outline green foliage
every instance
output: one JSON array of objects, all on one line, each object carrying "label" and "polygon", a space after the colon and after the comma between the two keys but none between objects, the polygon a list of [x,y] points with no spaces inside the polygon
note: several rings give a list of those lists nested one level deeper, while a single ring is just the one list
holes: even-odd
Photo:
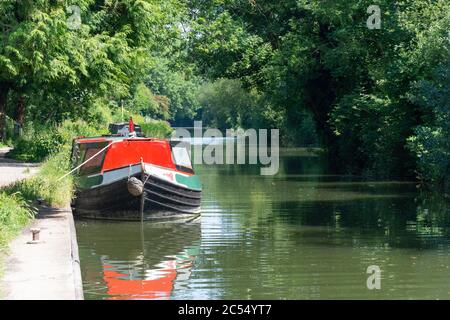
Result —
[{"label": "green foliage", "polygon": [[[109,124],[109,120],[107,123],[91,123],[80,120],[74,121],[67,120],[57,127],[57,133],[58,139],[62,140],[62,145],[67,148],[71,149],[73,139],[77,137],[83,136],[87,137],[92,136],[100,136],[104,134],[108,134],[107,124]],[[109,119],[112,116],[108,116]]]},{"label": "green foliage", "polygon": [[414,133],[408,140],[408,147],[414,154],[416,158],[419,178],[424,181],[444,186],[448,190],[450,190],[450,88],[450,59],[447,64],[438,68],[432,80],[422,80],[414,83],[410,99],[421,107],[423,112],[424,124],[420,125],[415,128]]},{"label": "green foliage", "polygon": [[71,145],[73,138],[80,136],[93,136],[107,133],[107,126],[103,125],[99,127],[97,125],[89,124],[83,121],[72,121],[66,120],[59,126],[54,126],[44,127],[46,126],[36,124],[34,125],[30,123],[24,128],[24,133],[20,138],[13,142],[14,148],[8,155],[8,156],[18,160],[32,162],[40,162],[52,155]]},{"label": "green foliage", "polygon": [[[72,122],[67,120],[58,127],[43,129],[42,127],[38,129],[32,128],[27,129],[27,134],[18,141],[12,153],[15,158],[31,161],[43,161],[38,173],[34,176],[28,179],[20,181],[6,188],[8,194],[19,193],[29,201],[33,201],[39,198],[43,199],[49,204],[53,206],[63,206],[68,204],[72,197],[74,181],[71,175],[61,179],[71,168],[70,157],[70,153],[73,139],[82,136],[94,136],[107,133],[107,129],[102,129],[82,121],[76,121]],[[37,136],[38,140],[33,138]]]},{"label": "green foliage", "polygon": [[16,131],[15,130],[14,126],[14,122],[11,118],[7,117],[4,120],[5,126],[4,130],[5,136],[3,140],[0,139],[0,147],[8,147],[12,146],[13,142],[13,141],[20,133]]},{"label": "green foliage", "polygon": [[300,110],[296,116],[297,125],[291,127],[288,123],[288,118],[280,119],[279,123],[282,123],[276,127],[281,128],[282,143],[286,146],[296,146],[311,147],[315,147],[319,146],[319,137],[317,132],[316,125],[312,113],[308,110]]},{"label": "green foliage", "polygon": [[[325,3],[302,0],[275,1],[271,0],[257,1],[219,0],[214,2],[190,1],[193,22],[191,35],[193,58],[204,75],[215,78],[225,77],[240,79],[249,92],[256,90],[264,99],[257,109],[260,114],[267,110],[281,130],[284,141],[300,141],[301,131],[295,130],[305,118],[306,109],[312,115],[321,140],[338,170],[365,174],[380,178],[397,176],[412,177],[415,166],[414,152],[407,148],[407,139],[414,134],[413,128],[430,125],[429,118],[421,117],[424,111],[417,101],[408,98],[413,83],[430,78],[434,68],[446,62],[449,56],[448,22],[450,17],[450,3],[445,0],[430,1],[426,0],[380,1],[376,3],[381,9],[381,30],[371,30],[365,25],[369,15],[366,10],[373,1],[333,1]],[[443,164],[437,164],[442,175]],[[442,85],[442,78],[436,85]]]},{"label": "green foliage", "polygon": [[40,162],[46,158],[49,155],[57,152],[63,142],[56,135],[56,129],[51,128],[49,129],[36,129],[29,125],[24,131],[24,135],[14,142],[14,148],[8,155],[8,156],[18,160],[30,162]]},{"label": "green foliage", "polygon": [[39,198],[43,199],[50,205],[54,207],[62,207],[67,205],[71,200],[73,192],[73,177],[70,175],[60,180],[61,177],[70,170],[70,163],[69,156],[71,151],[64,147],[61,151],[53,155],[44,161],[36,175],[28,179],[22,180],[6,188],[7,193],[19,193],[23,198],[30,202],[34,201]]},{"label": "green foliage", "polygon": [[[213,78],[219,78],[224,77],[235,78],[253,74],[254,70],[260,68],[270,55],[272,49],[270,44],[264,42],[263,35],[257,33],[253,33],[244,26],[252,22],[247,20],[246,11],[252,6],[251,2],[227,1],[206,2],[192,1],[197,10],[199,10],[198,18],[193,21],[193,26],[194,32],[192,32],[193,52],[193,60],[201,59],[202,63],[198,65],[200,71]],[[244,14],[238,15],[234,14],[235,9],[240,11]]]},{"label": "green foliage", "polygon": [[73,194],[73,177],[70,175],[62,179],[59,178],[63,177],[71,168],[70,159],[70,150],[63,148],[60,152],[50,157],[43,163],[37,176],[30,179],[29,182],[34,189],[37,196],[45,200],[50,205],[54,207],[60,207],[67,206],[72,198]]},{"label": "green foliage", "polygon": [[333,121],[334,134],[339,138],[339,154],[347,161],[346,167],[349,171],[364,167],[364,174],[368,176],[389,177],[392,171],[401,171],[412,170],[414,164],[404,154],[404,137],[401,133],[410,129],[399,112],[399,108],[386,96],[382,97],[374,95],[356,93],[345,96],[337,103],[330,114]]},{"label": "green foliage", "polygon": [[193,119],[196,115],[199,105],[197,98],[197,93],[200,80],[191,74],[190,70],[187,68],[180,70],[170,65],[171,60],[164,58],[157,58],[155,64],[150,68],[149,72],[144,81],[146,85],[153,93],[159,97],[167,97],[167,102],[168,106],[164,108],[163,113],[159,112],[161,119],[167,119],[170,114],[170,119],[174,120]]},{"label": "green foliage", "polygon": [[166,121],[158,120],[154,120],[148,123],[142,123],[140,124],[143,132],[145,136],[149,137],[164,138],[169,138],[171,135],[173,131],[172,127]]},{"label": "green foliage", "polygon": [[132,117],[135,124],[141,124],[145,122],[145,120],[144,116],[140,114],[135,112],[134,110],[117,108],[113,109],[112,116],[112,122],[128,122],[129,118]]},{"label": "green foliage", "polygon": [[[141,81],[152,59],[148,51],[159,50],[167,43],[166,37],[174,36],[174,28],[170,27],[174,16],[175,1],[136,0],[114,1],[79,0],[68,3],[64,1],[17,1],[9,0],[0,2],[0,89],[0,114],[4,108],[11,117],[15,117],[19,98],[24,101],[27,119],[39,123],[60,122],[65,119],[83,119],[89,121],[92,115],[91,108],[96,104],[107,105],[110,100],[119,100],[132,97],[132,88]],[[66,11],[68,5],[78,5],[81,9],[81,25],[73,30],[68,22],[74,14]]]},{"label": "green foliage", "polygon": [[166,120],[169,118],[169,102],[167,98],[163,96],[155,96],[151,91],[145,84],[141,83],[136,88],[133,99],[131,100],[131,104],[130,109],[145,116],[153,118],[158,118]]},{"label": "green foliage", "polygon": [[219,79],[213,82],[208,82],[202,85],[199,90],[198,99],[202,109],[199,112],[205,125],[219,129],[225,132],[226,129],[235,128],[263,128],[267,129],[274,128],[281,128],[283,135],[285,145],[308,146],[317,145],[318,141],[314,121],[310,112],[303,110],[297,118],[297,124],[293,127],[289,128],[290,132],[286,132],[288,129],[286,124],[287,118],[284,110],[276,109],[270,104],[270,100],[264,95],[258,94],[256,90],[249,91],[244,88],[241,81],[236,79]]},{"label": "green foliage", "polygon": [[29,206],[27,201],[22,197],[20,193],[15,193],[9,194],[1,190],[0,191],[0,249],[27,224],[34,216],[34,212]]},{"label": "green foliage", "polygon": [[256,108],[254,104],[255,100],[254,97],[243,89],[240,80],[219,79],[212,83],[207,83],[202,86],[199,91],[199,102],[203,109],[202,120],[209,126],[223,130],[230,128],[237,128],[242,126],[243,119],[244,115],[251,114],[251,110]]},{"label": "green foliage", "polygon": [[93,101],[88,110],[83,116],[78,119],[72,119],[74,120],[69,119],[69,121],[73,121],[76,122],[81,120],[81,123],[89,123],[96,126],[97,128],[106,127],[112,122],[112,113],[110,108],[108,104],[102,99],[98,99]]}]

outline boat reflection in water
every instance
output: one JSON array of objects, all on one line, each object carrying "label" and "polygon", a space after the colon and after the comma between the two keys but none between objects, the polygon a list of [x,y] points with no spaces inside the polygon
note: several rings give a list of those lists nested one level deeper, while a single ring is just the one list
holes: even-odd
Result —
[{"label": "boat reflection in water", "polygon": [[[191,275],[200,246],[201,230],[199,222],[179,223],[150,223],[122,222],[118,223],[94,221],[78,222],[77,229],[80,249],[83,253],[83,279],[86,298],[95,299],[103,298],[114,299],[170,299],[173,294],[174,290],[185,289]],[[102,267],[100,275],[98,270],[99,260]],[[90,238],[91,234],[95,234],[94,244]],[[98,288],[99,282],[105,285]],[[96,287],[90,288],[96,283]]]}]

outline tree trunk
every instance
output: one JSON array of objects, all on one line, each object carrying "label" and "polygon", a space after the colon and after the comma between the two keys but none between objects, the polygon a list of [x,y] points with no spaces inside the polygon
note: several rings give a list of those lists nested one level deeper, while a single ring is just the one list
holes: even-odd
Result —
[{"label": "tree trunk", "polygon": [[3,142],[6,138],[6,110],[7,98],[10,87],[7,83],[4,83],[0,82],[0,141],[3,140]]},{"label": "tree trunk", "polygon": [[23,96],[20,96],[18,100],[17,105],[15,112],[15,121],[22,126],[23,126],[25,113],[25,105]]}]

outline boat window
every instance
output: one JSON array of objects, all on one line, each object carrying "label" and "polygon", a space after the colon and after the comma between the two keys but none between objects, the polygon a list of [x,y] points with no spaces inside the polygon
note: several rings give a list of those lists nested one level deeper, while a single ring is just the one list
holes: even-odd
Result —
[{"label": "boat window", "polygon": [[82,175],[86,175],[93,174],[101,172],[102,167],[105,156],[106,150],[105,150],[96,156],[95,155],[103,149],[107,145],[102,143],[95,146],[91,146],[86,148],[83,153],[83,162],[91,158],[93,158],[90,160],[81,167],[79,173]]},{"label": "boat window", "polygon": [[172,151],[173,159],[177,169],[184,172],[193,173],[193,170],[190,155],[188,149],[188,145],[184,143],[176,143],[178,144],[173,143],[172,146]]}]

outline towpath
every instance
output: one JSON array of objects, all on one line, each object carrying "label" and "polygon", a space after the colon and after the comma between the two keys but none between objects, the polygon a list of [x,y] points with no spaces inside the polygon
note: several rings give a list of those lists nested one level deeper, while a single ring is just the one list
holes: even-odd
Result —
[{"label": "towpath", "polygon": [[37,172],[39,164],[25,163],[10,159],[5,158],[5,154],[11,150],[11,148],[0,148],[0,187],[6,186],[14,182],[31,176]]},{"label": "towpath", "polygon": [[[83,299],[82,283],[79,263],[78,248],[72,213],[70,208],[58,209],[40,206],[38,217],[15,239],[10,243],[9,254],[5,261],[5,269],[1,283],[2,299],[13,300],[74,300]],[[30,228],[40,228],[39,238],[41,242],[34,244],[27,244],[32,238]]]}]

